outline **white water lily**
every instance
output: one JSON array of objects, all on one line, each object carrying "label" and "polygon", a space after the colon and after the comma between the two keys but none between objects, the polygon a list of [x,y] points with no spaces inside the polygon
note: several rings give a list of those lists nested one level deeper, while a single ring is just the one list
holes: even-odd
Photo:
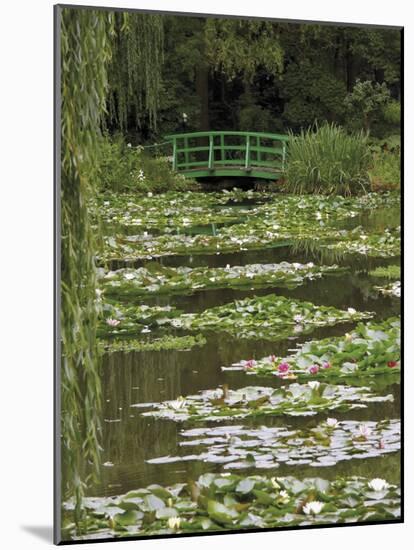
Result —
[{"label": "white water lily", "polygon": [[114,327],[119,325],[120,323],[120,321],[116,319],[108,318],[107,320],[106,318],[106,323],[110,326]]},{"label": "white water lily", "polygon": [[296,323],[300,323],[304,320],[304,316],[299,314],[293,317],[293,319]]},{"label": "white water lily", "polygon": [[317,390],[319,388],[320,384],[320,382],[315,380],[314,381],[310,381],[308,382],[308,386],[313,390]]},{"label": "white water lily", "polygon": [[335,428],[337,427],[339,423],[337,419],[335,418],[327,418],[326,423],[326,425],[330,428]]},{"label": "white water lily", "polygon": [[351,307],[350,306],[347,310],[349,314],[353,315],[357,313],[356,309],[355,309]]},{"label": "white water lily", "polygon": [[303,508],[303,512],[307,515],[315,515],[319,514],[322,510],[324,505],[322,502],[316,501],[311,501],[306,504]]},{"label": "white water lily", "polygon": [[307,265],[307,267],[312,268],[314,267],[314,263],[312,262],[308,262]]},{"label": "white water lily", "polygon": [[168,402],[168,406],[173,409],[175,410],[179,410],[185,407],[186,403],[186,401],[184,397],[180,396],[178,399],[171,401]]},{"label": "white water lily", "polygon": [[132,273],[125,273],[124,276],[125,279],[130,280],[134,279],[135,277],[136,276]]},{"label": "white water lily", "polygon": [[153,193],[152,192],[148,192],[147,195],[148,197],[152,197],[153,195]]},{"label": "white water lily", "polygon": [[177,517],[171,517],[169,518],[168,519],[168,527],[171,529],[179,529],[180,527],[181,522],[181,518]]},{"label": "white water lily", "polygon": [[361,424],[359,427],[359,435],[365,438],[369,437],[371,435],[372,431],[366,424]]},{"label": "white water lily", "polygon": [[374,478],[368,483],[368,487],[374,491],[376,492],[380,492],[389,488],[390,486],[384,479],[378,478]]},{"label": "white water lily", "polygon": [[284,504],[285,504],[290,501],[290,497],[286,490],[281,490],[278,496],[278,501],[279,501]]}]

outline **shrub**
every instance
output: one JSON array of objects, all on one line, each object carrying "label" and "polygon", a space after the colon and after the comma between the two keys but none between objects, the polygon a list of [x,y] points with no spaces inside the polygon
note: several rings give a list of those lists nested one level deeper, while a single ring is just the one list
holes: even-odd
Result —
[{"label": "shrub", "polygon": [[326,123],[320,127],[316,126],[303,131],[297,136],[290,134],[287,163],[285,188],[288,192],[300,194],[313,193],[350,195],[365,189],[365,185],[369,183],[368,171],[371,161],[371,157],[367,141],[367,135],[363,132],[348,134],[340,126]]},{"label": "shrub", "polygon": [[371,169],[369,171],[369,175],[372,191],[378,191],[395,190],[400,188],[400,156],[399,151],[391,152],[387,150],[373,152],[373,161]]},{"label": "shrub", "polygon": [[106,138],[102,139],[99,148],[99,163],[100,191],[125,192],[131,192],[144,193],[149,192],[160,193],[168,191],[185,191],[198,189],[198,184],[194,180],[188,179],[172,170],[168,157],[153,157],[141,147],[133,147],[125,142],[122,137],[116,137],[112,139]]}]

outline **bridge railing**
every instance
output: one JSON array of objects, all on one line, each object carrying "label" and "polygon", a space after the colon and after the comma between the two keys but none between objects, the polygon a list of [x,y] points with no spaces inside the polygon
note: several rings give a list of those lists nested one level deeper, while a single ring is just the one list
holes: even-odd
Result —
[{"label": "bridge railing", "polygon": [[205,175],[212,174],[217,170],[225,168],[244,171],[248,173],[258,168],[272,172],[284,172],[286,157],[286,147],[289,136],[270,133],[219,131],[211,131],[209,132],[202,132],[175,134],[165,136],[166,139],[172,142],[173,150],[173,169],[185,172],[195,172],[206,171]]}]

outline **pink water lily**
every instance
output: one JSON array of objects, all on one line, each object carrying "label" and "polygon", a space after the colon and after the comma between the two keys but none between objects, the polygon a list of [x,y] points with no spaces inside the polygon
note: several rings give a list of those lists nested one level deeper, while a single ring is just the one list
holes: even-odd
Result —
[{"label": "pink water lily", "polygon": [[333,366],[329,363],[331,362],[325,361],[322,364],[322,368],[327,369],[331,368]]},{"label": "pink water lily", "polygon": [[277,357],[276,356],[272,354],[273,355],[268,356],[268,361],[271,363],[275,363],[277,359]]},{"label": "pink water lily", "polygon": [[283,362],[279,364],[277,368],[279,373],[287,373],[289,370],[290,366],[287,362]]},{"label": "pink water lily", "polygon": [[253,368],[256,365],[256,361],[254,359],[250,359],[244,362],[244,368],[247,369]]},{"label": "pink water lily", "polygon": [[315,364],[310,367],[309,368],[309,373],[314,375],[318,373],[319,369],[319,366],[316,364]]}]

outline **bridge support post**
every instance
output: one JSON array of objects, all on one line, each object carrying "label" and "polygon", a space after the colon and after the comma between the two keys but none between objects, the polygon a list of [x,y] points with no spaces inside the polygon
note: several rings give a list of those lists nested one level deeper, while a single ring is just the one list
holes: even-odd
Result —
[{"label": "bridge support post", "polygon": [[189,158],[188,147],[188,138],[186,137],[184,137],[184,146],[185,152],[184,150],[185,161],[186,169],[188,169]]},{"label": "bridge support post", "polygon": [[209,151],[208,168],[209,170],[213,170],[214,166],[214,138],[211,134],[209,137]]},{"label": "bridge support post", "polygon": [[245,167],[246,171],[250,171],[251,169],[251,160],[250,141],[250,135],[247,135],[246,138],[246,150],[245,163]]},{"label": "bridge support post", "polygon": [[173,170],[176,170],[177,168],[177,142],[176,138],[173,138]]}]

